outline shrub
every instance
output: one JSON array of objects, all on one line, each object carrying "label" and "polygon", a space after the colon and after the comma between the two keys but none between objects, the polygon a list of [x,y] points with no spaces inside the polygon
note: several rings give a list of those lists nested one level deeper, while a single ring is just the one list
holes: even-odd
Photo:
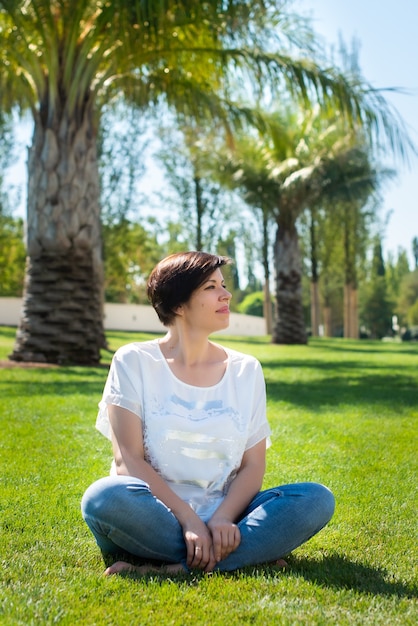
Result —
[{"label": "shrub", "polygon": [[402,341],[418,341],[418,326],[412,326],[403,333],[401,337]]},{"label": "shrub", "polygon": [[264,295],[262,291],[259,291],[248,294],[238,306],[237,308],[239,313],[256,316],[263,317],[264,311]]}]

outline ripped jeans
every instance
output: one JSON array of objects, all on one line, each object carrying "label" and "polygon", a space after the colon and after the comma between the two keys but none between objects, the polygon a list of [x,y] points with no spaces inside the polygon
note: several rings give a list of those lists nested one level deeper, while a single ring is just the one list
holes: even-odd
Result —
[{"label": "ripped jeans", "polygon": [[[137,478],[125,476],[110,476],[101,479],[92,484],[84,494],[81,505],[83,517],[93,534],[99,547],[104,555],[119,555],[124,552],[144,562],[181,563],[186,568],[186,549],[181,526],[175,516],[161,501],[154,497],[145,483]],[[315,483],[298,483],[268,489],[257,494],[237,522],[241,535],[241,542],[235,551],[216,565],[215,570],[229,571],[252,565],[273,561],[285,556],[309,539],[325,526],[332,517],[335,506],[334,496],[326,487]]]}]

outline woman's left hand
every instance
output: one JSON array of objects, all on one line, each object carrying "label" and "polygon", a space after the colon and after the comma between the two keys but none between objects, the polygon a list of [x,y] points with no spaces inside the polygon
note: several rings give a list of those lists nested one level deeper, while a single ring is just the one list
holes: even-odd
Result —
[{"label": "woman's left hand", "polygon": [[241,539],[241,535],[238,526],[226,518],[221,518],[213,517],[207,524],[212,536],[213,550],[216,561],[218,562],[224,559],[239,546]]}]

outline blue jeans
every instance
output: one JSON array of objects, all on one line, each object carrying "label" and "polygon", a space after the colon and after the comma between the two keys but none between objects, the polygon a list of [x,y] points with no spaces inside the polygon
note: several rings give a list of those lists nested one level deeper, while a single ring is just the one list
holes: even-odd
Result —
[{"label": "blue jeans", "polygon": [[[84,519],[95,537],[97,543],[104,554],[115,555],[125,552],[138,558],[142,561],[155,561],[165,563],[182,563],[186,569],[186,549],[181,526],[172,512],[160,501],[152,495],[147,485],[139,479],[125,476],[110,476],[98,480],[89,487],[83,497],[81,506]],[[237,522],[241,535],[241,542],[237,549],[214,568],[220,571],[231,571],[242,567],[276,560],[286,555],[317,533],[332,517],[335,506],[334,496],[326,487],[315,483],[298,483],[265,490],[257,494]]]}]

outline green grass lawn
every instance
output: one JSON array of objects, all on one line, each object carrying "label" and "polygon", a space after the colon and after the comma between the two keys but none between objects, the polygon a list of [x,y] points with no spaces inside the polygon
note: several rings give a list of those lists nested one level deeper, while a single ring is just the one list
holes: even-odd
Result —
[{"label": "green grass lawn", "polygon": [[[213,626],[322,624],[401,625],[418,623],[417,580],[417,481],[418,345],[342,340],[311,340],[308,346],[272,346],[266,338],[251,339],[226,337],[220,341],[233,348],[254,354],[262,363],[267,383],[269,419],[273,430],[273,445],[269,450],[265,486],[307,480],[323,482],[333,490],[337,501],[336,514],[328,527],[289,557],[289,569],[283,572],[272,567],[257,567],[230,574],[166,577],[153,575],[146,578],[102,576],[103,564],[95,543],[80,515],[79,503],[86,486],[108,472],[111,456],[109,443],[94,429],[95,415],[107,372],[106,367],[7,367],[0,370],[0,448],[1,452],[0,531],[0,624],[133,625],[208,625]],[[13,345],[14,329],[0,327],[0,359],[6,359]],[[151,336],[117,332],[107,334],[112,351],[126,342]],[[112,354],[105,352],[102,363],[108,364]]]}]

